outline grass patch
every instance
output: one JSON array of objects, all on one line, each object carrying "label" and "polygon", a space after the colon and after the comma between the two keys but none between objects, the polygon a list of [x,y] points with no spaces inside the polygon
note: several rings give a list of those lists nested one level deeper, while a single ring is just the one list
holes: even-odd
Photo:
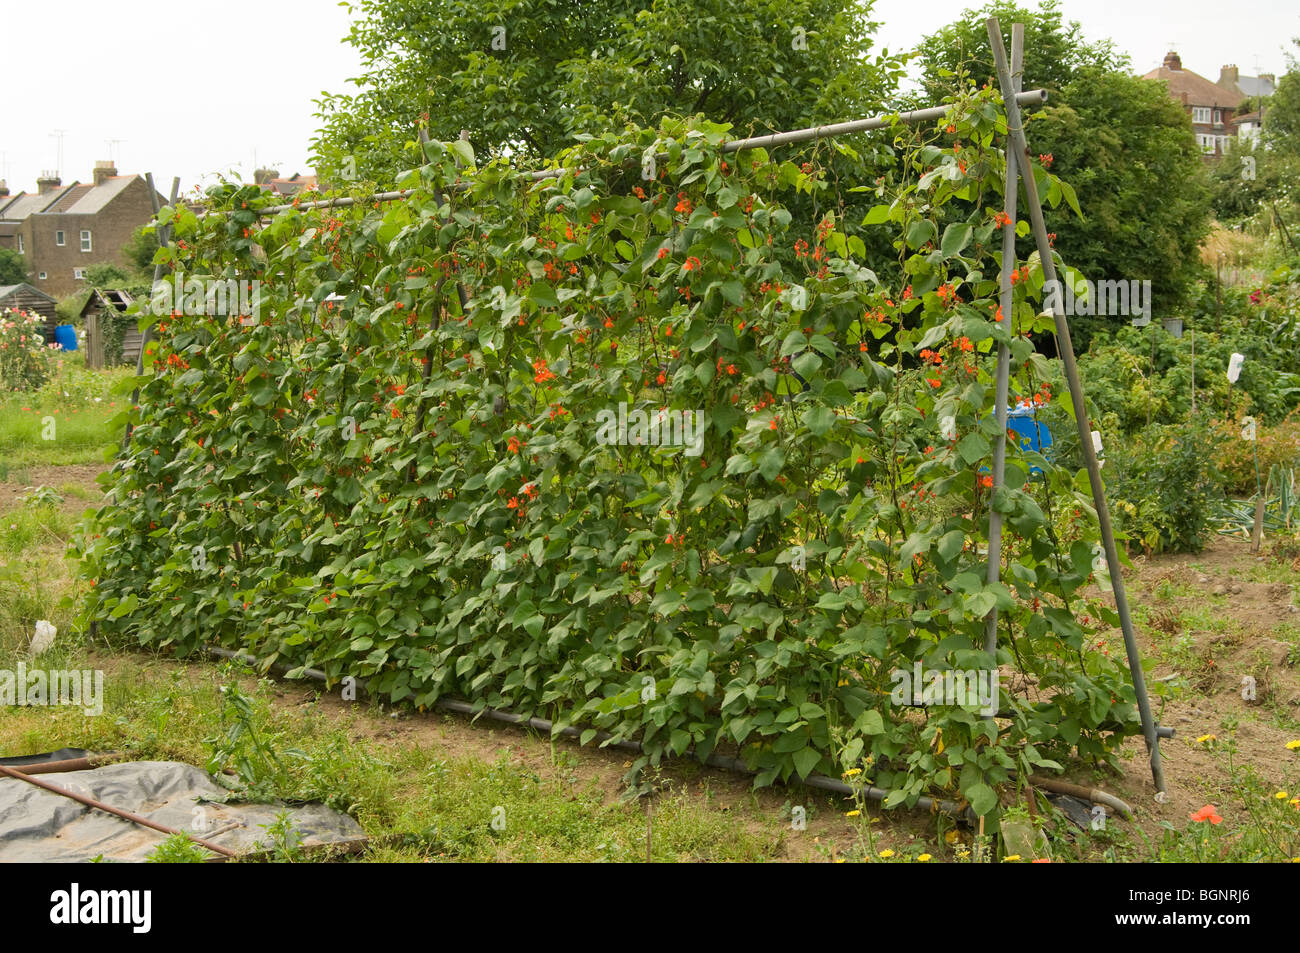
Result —
[{"label": "grass patch", "polygon": [[121,439],[124,426],[112,424],[113,419],[126,409],[130,399],[113,393],[114,386],[133,376],[133,369],[122,368],[100,371],[85,370],[82,352],[62,352],[55,357],[55,371],[50,380],[36,392],[0,394],[0,470],[0,480],[16,479],[24,469],[37,465],[46,466],[103,462],[106,447]]}]

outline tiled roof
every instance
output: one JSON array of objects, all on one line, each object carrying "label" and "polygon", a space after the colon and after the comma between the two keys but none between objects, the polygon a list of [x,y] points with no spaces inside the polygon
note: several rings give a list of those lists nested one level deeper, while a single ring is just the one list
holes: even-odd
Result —
[{"label": "tiled roof", "polygon": [[10,285],[0,286],[0,301],[22,288],[53,301],[57,300],[51,296],[27,283],[19,283]]},{"label": "tiled roof", "polygon": [[1272,95],[1275,90],[1273,81],[1265,77],[1259,77],[1239,76],[1237,82],[1237,87],[1243,95],[1248,97]]},{"label": "tiled roof", "polygon": [[99,185],[75,183],[55,189],[43,195],[36,193],[21,193],[6,204],[0,203],[0,220],[20,221],[33,214],[94,214],[101,210],[128,186],[140,177],[136,175],[110,177]]},{"label": "tiled roof", "polygon": [[[1171,96],[1189,106],[1234,108],[1244,99],[1241,94],[1226,89],[1198,74],[1189,70],[1162,65],[1161,67],[1144,74],[1143,79],[1166,81]],[[1170,62],[1167,56],[1166,63]]]},{"label": "tiled roof", "polygon": [[21,193],[0,211],[0,219],[12,221],[20,221],[26,219],[29,215],[37,213],[59,200],[66,189],[57,189],[52,192],[41,195],[37,193]]},{"label": "tiled roof", "polygon": [[72,214],[92,214],[98,212],[140,176],[136,175],[110,177],[81,197],[70,208],[60,210]]},{"label": "tiled roof", "polygon": [[67,211],[74,203],[94,188],[94,184],[86,184],[74,183],[73,185],[65,189],[58,200],[44,209],[43,213],[54,213]]}]

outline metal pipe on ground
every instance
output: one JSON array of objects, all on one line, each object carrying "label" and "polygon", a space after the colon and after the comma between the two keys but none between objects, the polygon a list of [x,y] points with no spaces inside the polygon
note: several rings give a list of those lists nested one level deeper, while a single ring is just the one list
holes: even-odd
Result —
[{"label": "metal pipe on ground", "polygon": [[[1092,439],[1086,404],[1071,338],[1069,324],[1059,297],[1055,295],[1053,310],[1060,355],[1068,385],[1108,566],[1110,567],[1113,592],[1126,646],[1127,658],[1148,750],[1151,771],[1158,798],[1163,799],[1166,793],[1157,734],[1135,637],[1103,483]],[[1026,197],[1026,204],[1045,282],[1055,286],[1057,276],[1016,95],[998,20],[990,17],[986,22],[1006,111],[1010,148],[1014,148]]]},{"label": "metal pipe on ground", "polygon": [[[583,730],[573,727],[555,728],[552,722],[545,719],[524,716],[489,708],[479,708],[469,703],[441,698],[433,704],[437,708],[474,717],[484,717],[507,723],[526,726],[548,734],[580,739]],[[814,774],[802,780],[804,786],[829,791],[850,797],[856,794],[882,802],[892,792],[871,786],[857,790],[842,780]],[[977,817],[968,805],[965,809],[953,801],[920,796],[914,806],[918,809],[944,812],[973,824]],[[757,774],[739,759],[715,754],[702,762],[709,766],[751,776]],[[258,660],[250,655],[214,646],[205,646],[206,652],[217,657],[242,661],[255,667],[259,666]],[[643,751],[641,743],[620,738],[607,746],[638,753]],[[315,669],[302,669],[300,673],[322,683],[327,680],[324,673]],[[281,663],[271,665],[271,670],[282,674],[293,669]],[[608,733],[597,732],[596,738],[603,742],[614,737]]]},{"label": "metal pipe on ground", "polygon": [[1065,794],[1110,807],[1129,820],[1133,820],[1133,811],[1129,805],[1117,797],[1099,789],[1086,787],[1062,780],[1032,774],[1027,781],[1032,786],[1056,793]]},{"label": "metal pipe on ground", "polygon": [[28,775],[55,773],[65,773],[83,770],[89,770],[112,762],[116,757],[115,753],[87,757],[45,762],[19,766],[10,766],[23,774]]}]

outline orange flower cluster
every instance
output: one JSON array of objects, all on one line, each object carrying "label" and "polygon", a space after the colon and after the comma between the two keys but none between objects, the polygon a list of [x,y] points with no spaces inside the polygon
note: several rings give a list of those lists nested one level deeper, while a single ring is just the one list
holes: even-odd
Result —
[{"label": "orange flower cluster", "polygon": [[536,383],[544,383],[555,378],[556,375],[549,369],[545,360],[534,361],[532,365],[535,372],[534,378]]}]

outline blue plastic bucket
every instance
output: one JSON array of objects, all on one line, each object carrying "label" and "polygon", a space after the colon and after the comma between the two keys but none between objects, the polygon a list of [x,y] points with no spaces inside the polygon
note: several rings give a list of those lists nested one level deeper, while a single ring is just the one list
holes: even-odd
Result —
[{"label": "blue plastic bucket", "polygon": [[78,349],[77,335],[74,325],[58,325],[55,329],[55,341],[63,350],[74,351]]}]

